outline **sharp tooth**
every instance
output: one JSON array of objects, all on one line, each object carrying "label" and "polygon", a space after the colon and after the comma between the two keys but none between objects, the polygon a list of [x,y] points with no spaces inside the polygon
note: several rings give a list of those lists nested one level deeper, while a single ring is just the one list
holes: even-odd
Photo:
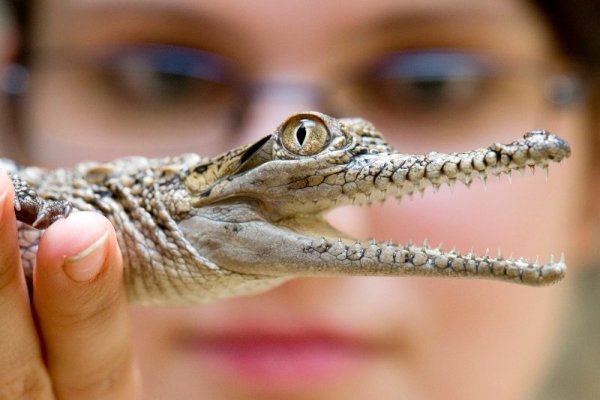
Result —
[{"label": "sharp tooth", "polygon": [[488,191],[487,190],[487,175],[485,175],[482,171],[480,174],[480,177],[482,181],[484,186],[484,190]]},{"label": "sharp tooth", "polygon": [[472,182],[472,177],[469,175],[465,175],[464,182],[464,184],[468,187],[470,187]]},{"label": "sharp tooth", "polygon": [[549,179],[549,169],[548,165],[544,165],[542,168],[544,172],[545,180],[548,181]]},{"label": "sharp tooth", "polygon": [[558,261],[562,264],[566,263],[565,262],[565,258],[564,253],[563,251],[561,254],[560,261]]},{"label": "sharp tooth", "polygon": [[474,259],[478,257],[477,256],[474,250],[474,248],[471,248],[469,252],[466,256],[468,258]]},{"label": "sharp tooth", "polygon": [[453,191],[454,193],[454,189],[456,184],[456,180],[454,179],[450,179],[448,182],[448,186],[450,187],[452,193]]},{"label": "sharp tooth", "polygon": [[502,260],[502,252],[501,248],[498,248],[497,252],[497,256],[496,258],[500,260],[501,258]]},{"label": "sharp tooth", "polygon": [[484,256],[485,257],[489,257],[489,248],[486,248],[486,250]]},{"label": "sharp tooth", "polygon": [[536,168],[535,170],[535,165],[531,165],[530,168],[532,175],[536,175],[535,174]]},{"label": "sharp tooth", "polygon": [[428,239],[424,239],[423,244],[423,248],[428,249],[429,247]]},{"label": "sharp tooth", "polygon": [[537,265],[541,264],[540,263],[539,256],[540,255],[536,256],[536,259],[534,264]]},{"label": "sharp tooth", "polygon": [[510,184],[512,184],[512,171],[508,171],[507,174],[507,178]]},{"label": "sharp tooth", "polygon": [[523,177],[525,174],[525,167],[520,167],[517,169],[521,177]]}]

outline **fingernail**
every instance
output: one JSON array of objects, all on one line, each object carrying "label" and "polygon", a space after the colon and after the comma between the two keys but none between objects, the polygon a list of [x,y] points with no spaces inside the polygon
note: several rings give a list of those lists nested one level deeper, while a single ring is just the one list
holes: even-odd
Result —
[{"label": "fingernail", "polygon": [[100,271],[104,263],[106,256],[106,247],[105,245],[108,239],[108,230],[102,236],[86,249],[76,255],[66,258],[63,267],[65,274],[72,280],[80,283],[89,281],[96,277]]}]

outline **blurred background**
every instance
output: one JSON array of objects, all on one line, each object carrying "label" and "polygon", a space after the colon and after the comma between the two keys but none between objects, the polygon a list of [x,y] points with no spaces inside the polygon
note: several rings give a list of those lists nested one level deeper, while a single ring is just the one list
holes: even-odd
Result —
[{"label": "blurred background", "polygon": [[[600,269],[594,266],[586,269],[579,275],[576,301],[570,309],[559,356],[538,395],[537,399],[550,400],[577,399],[584,400],[600,399]],[[19,48],[19,33],[13,10],[6,2],[0,1],[0,86],[4,95],[0,97],[0,156],[49,165],[61,164],[60,158],[44,157],[45,153],[56,154],[65,146],[81,147],[80,138],[73,136],[62,136],[61,123],[57,123],[47,138],[42,137],[36,142],[27,142],[17,136],[21,131],[22,126],[28,124],[27,115],[19,114],[16,109],[20,92],[27,86],[27,76],[17,63],[24,55]],[[587,83],[596,85],[600,60],[600,7],[590,2],[581,6],[571,13],[560,13],[560,6],[555,13],[548,16],[550,20],[568,26],[569,51],[575,54],[574,58],[586,58],[585,73],[588,77]],[[142,145],[138,136],[129,143],[113,137],[117,150],[92,147],[87,150],[77,150],[77,159],[93,158],[97,152],[109,158],[130,153],[140,145],[147,146],[145,153],[151,155],[173,152],[168,148],[168,142],[162,142],[158,136],[143,139]],[[139,129],[156,129],[163,132],[170,122],[157,119],[148,122]],[[514,107],[514,88],[506,86],[508,103],[496,104],[490,107]],[[95,108],[99,106],[95,103],[80,107],[78,115],[73,115],[74,120],[81,119],[86,110]],[[214,152],[228,150],[215,137]],[[120,122],[135,124],[134,116],[124,114]],[[445,62],[456,63],[454,56],[450,54],[442,54]],[[348,95],[341,90],[336,100],[341,104]],[[131,86],[139,85],[132,76],[125,76]],[[38,148],[48,149],[48,146],[56,146],[55,150],[37,153]],[[188,58],[186,53],[171,53],[173,57]],[[600,125],[597,120],[593,127],[600,138]],[[590,100],[591,107],[598,107],[597,97]],[[446,120],[437,120],[436,123],[449,125],[452,118]],[[432,60],[415,58],[415,63],[427,63]],[[567,96],[573,82],[565,81]],[[413,121],[413,127],[427,124],[422,121]],[[187,114],[179,115],[180,119],[189,118],[189,109]],[[193,130],[187,140],[194,143]],[[110,121],[106,122],[103,129],[110,129]],[[526,120],[523,125],[528,127],[532,120]],[[513,109],[504,109],[504,113],[512,113]],[[150,96],[148,93],[136,93],[140,96]],[[304,93],[302,87],[299,95],[313,95]],[[524,91],[523,87],[517,86],[515,90]],[[474,131],[481,130],[479,126],[473,126]],[[473,122],[485,124],[487,120]],[[197,121],[190,121],[190,125],[194,125]],[[402,120],[411,119],[405,115]],[[600,116],[600,107],[596,113]],[[378,110],[372,110],[376,116]],[[215,119],[221,118],[215,113]],[[440,114],[439,118],[448,118]],[[427,142],[421,146],[427,148]],[[462,63],[456,68],[463,68]]]}]

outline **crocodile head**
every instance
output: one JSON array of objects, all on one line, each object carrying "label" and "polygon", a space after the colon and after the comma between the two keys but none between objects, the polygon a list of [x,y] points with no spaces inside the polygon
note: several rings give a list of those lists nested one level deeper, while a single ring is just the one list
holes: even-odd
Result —
[{"label": "crocodile head", "polygon": [[323,217],[325,211],[346,204],[366,204],[392,197],[400,198],[431,187],[437,188],[444,184],[452,186],[458,181],[469,186],[474,178],[486,179],[490,175],[506,174],[529,167],[546,169],[551,161],[559,162],[570,155],[570,147],[564,140],[545,131],[534,131],[510,144],[494,144],[487,148],[459,153],[443,154],[434,152],[424,155],[401,154],[393,149],[371,123],[361,119],[336,119],[317,112],[306,112],[292,116],[279,126],[274,133],[251,145],[240,147],[213,159],[202,161],[186,171],[182,178],[192,198],[192,213],[179,222],[179,227],[198,252],[221,268],[239,274],[273,280],[302,276],[366,275],[399,276],[479,277],[535,285],[542,285],[556,282],[564,276],[566,267],[563,259],[542,264],[521,258],[509,259],[471,252],[467,254],[411,244],[401,245],[388,242],[358,241],[330,226]]}]

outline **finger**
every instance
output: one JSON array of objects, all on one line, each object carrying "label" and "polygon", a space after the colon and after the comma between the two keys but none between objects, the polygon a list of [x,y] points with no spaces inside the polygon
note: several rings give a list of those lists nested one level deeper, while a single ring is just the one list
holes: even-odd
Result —
[{"label": "finger", "polygon": [[122,284],[122,262],[113,227],[103,216],[90,212],[79,212],[52,225],[45,233],[40,243],[34,282],[34,301],[45,346],[48,368],[57,396],[62,399],[95,399],[99,398],[122,399],[136,399],[138,389],[137,374],[133,361],[129,318],[126,297]]},{"label": "finger", "polygon": [[52,391],[50,383],[41,354],[40,346],[32,316],[24,276],[21,265],[13,203],[14,194],[10,180],[5,173],[1,171],[0,176],[0,338],[0,399],[27,399],[34,398],[39,399],[52,398]]}]

